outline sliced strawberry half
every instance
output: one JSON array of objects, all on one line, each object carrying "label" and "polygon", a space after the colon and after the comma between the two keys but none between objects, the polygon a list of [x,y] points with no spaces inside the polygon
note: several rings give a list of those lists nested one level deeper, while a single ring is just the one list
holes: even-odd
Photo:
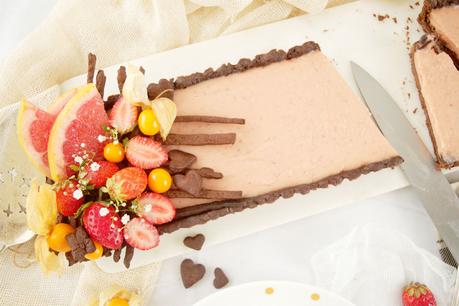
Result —
[{"label": "sliced strawberry half", "polygon": [[124,229],[124,238],[128,244],[135,248],[142,250],[148,250],[153,248],[159,245],[159,233],[155,226],[154,226],[148,222],[143,218],[135,218],[128,222]]},{"label": "sliced strawberry half", "polygon": [[121,96],[114,105],[110,113],[109,120],[110,125],[116,129],[120,134],[124,134],[133,130],[136,124],[138,116],[138,108],[130,103],[129,101],[122,96]]},{"label": "sliced strawberry half", "polygon": [[112,177],[115,173],[119,171],[119,168],[117,164],[106,161],[95,161],[88,163],[84,170],[88,174],[83,178],[88,180],[88,184],[94,186],[94,188],[99,188],[105,185],[108,178]]},{"label": "sliced strawberry half", "polygon": [[162,195],[154,193],[144,193],[138,200],[137,213],[144,218],[150,223],[158,225],[162,224],[167,223],[173,220],[176,214],[176,210],[170,199]]},{"label": "sliced strawberry half", "polygon": [[133,165],[140,168],[145,169],[151,169],[159,167],[163,164],[168,160],[168,155],[166,150],[162,146],[159,142],[157,142],[150,138],[142,136],[134,136],[126,145],[126,157],[129,162]]},{"label": "sliced strawberry half", "polygon": [[106,206],[101,203],[93,203],[84,210],[83,217],[83,224],[89,236],[100,243],[105,247],[112,249],[117,249],[121,248],[123,241],[123,234],[122,223],[113,206]]}]

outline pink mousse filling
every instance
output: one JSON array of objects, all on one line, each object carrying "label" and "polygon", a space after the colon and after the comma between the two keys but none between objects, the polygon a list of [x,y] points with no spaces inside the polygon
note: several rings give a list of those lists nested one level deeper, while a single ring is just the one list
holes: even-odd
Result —
[{"label": "pink mousse filling", "polygon": [[[362,102],[352,91],[326,57],[319,51],[313,51],[301,57],[206,81],[175,92],[174,100],[177,104],[178,115],[203,115],[245,118],[246,125],[190,123],[174,123],[172,132],[185,134],[202,133],[217,133],[236,132],[237,138],[235,145],[209,146],[181,146],[177,148],[198,156],[194,167],[209,167],[224,174],[224,178],[217,180],[205,179],[203,188],[222,190],[241,190],[244,197],[256,196],[284,188],[311,183],[346,170],[352,170],[366,165],[398,156],[371,120],[370,114]],[[198,199],[174,199],[176,207],[190,206],[210,201]]]}]

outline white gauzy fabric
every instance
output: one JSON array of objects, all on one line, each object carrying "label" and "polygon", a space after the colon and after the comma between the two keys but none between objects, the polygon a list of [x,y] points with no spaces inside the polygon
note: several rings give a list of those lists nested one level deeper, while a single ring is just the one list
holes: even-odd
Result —
[{"label": "white gauzy fabric", "polygon": [[[98,67],[105,67],[190,43],[207,39],[275,21],[305,12],[316,13],[326,7],[329,0],[152,0],[60,0],[48,17],[36,30],[27,37],[13,53],[0,64],[0,107],[18,100],[24,96],[28,97],[33,96],[52,86],[84,72],[86,68],[86,60],[88,52],[94,52],[98,57]],[[332,4],[347,1],[339,0]]]},{"label": "white gauzy fabric", "polygon": [[[311,262],[315,276],[317,285],[339,294],[353,302],[358,306],[373,306],[402,305],[401,296],[402,289],[409,281],[417,281],[428,285],[437,298],[438,305],[449,305],[455,282],[456,270],[425,250],[417,247],[409,238],[391,229],[369,225],[355,229],[346,237],[318,252],[312,257]],[[378,300],[378,296],[386,297]]]}]

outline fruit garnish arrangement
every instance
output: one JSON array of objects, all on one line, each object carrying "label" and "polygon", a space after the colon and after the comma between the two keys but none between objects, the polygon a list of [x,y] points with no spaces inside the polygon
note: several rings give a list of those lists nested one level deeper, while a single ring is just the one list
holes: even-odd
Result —
[{"label": "fruit garnish arrangement", "polygon": [[124,265],[128,268],[135,249],[148,250],[158,246],[160,237],[157,226],[174,220],[176,212],[172,202],[165,194],[173,184],[171,172],[168,168],[169,154],[164,145],[176,116],[176,106],[173,100],[173,87],[170,81],[164,80],[146,87],[143,68],[133,67],[120,67],[118,74],[119,94],[103,99],[106,77],[100,69],[93,84],[96,57],[90,53],[87,84],[65,93],[44,111],[23,99],[18,116],[17,127],[19,141],[32,162],[46,177],[46,183],[35,179],[27,199],[27,211],[28,225],[38,236],[35,242],[35,255],[45,272],[60,270],[67,258],[68,265],[112,255],[115,261],[120,261],[121,250],[125,249]]}]

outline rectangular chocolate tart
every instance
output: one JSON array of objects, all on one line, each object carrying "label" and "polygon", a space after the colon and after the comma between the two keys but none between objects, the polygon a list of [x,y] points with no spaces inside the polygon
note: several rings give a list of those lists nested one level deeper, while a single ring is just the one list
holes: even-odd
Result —
[{"label": "rectangular chocolate tart", "polygon": [[459,165],[459,121],[457,120],[459,113],[459,72],[455,66],[453,60],[445,50],[444,45],[431,36],[424,35],[419,42],[416,42],[411,49],[411,56],[412,68],[416,83],[419,93],[421,104],[426,116],[426,122],[433,145],[437,161],[438,166],[442,168],[450,168]]},{"label": "rectangular chocolate tart", "polygon": [[[166,89],[173,89],[174,101],[177,105],[178,117],[165,144],[170,152],[181,156],[182,165],[184,159],[192,160],[193,165],[187,169],[171,163],[168,167],[180,176],[180,181],[173,179],[177,186],[167,194],[178,208],[176,217],[172,222],[159,226],[160,232],[166,233],[204,223],[223,216],[274,201],[280,197],[288,198],[297,193],[305,194],[313,190],[339,184],[345,179],[351,180],[370,172],[397,166],[402,160],[376,127],[362,101],[353,92],[313,41],[287,50],[274,50],[257,56],[253,59],[242,59],[236,64],[226,64],[215,70],[210,68],[205,71],[149,85],[149,97],[153,98]],[[202,177],[199,187],[186,185],[185,191],[176,184],[191,179],[197,173]]]}]

